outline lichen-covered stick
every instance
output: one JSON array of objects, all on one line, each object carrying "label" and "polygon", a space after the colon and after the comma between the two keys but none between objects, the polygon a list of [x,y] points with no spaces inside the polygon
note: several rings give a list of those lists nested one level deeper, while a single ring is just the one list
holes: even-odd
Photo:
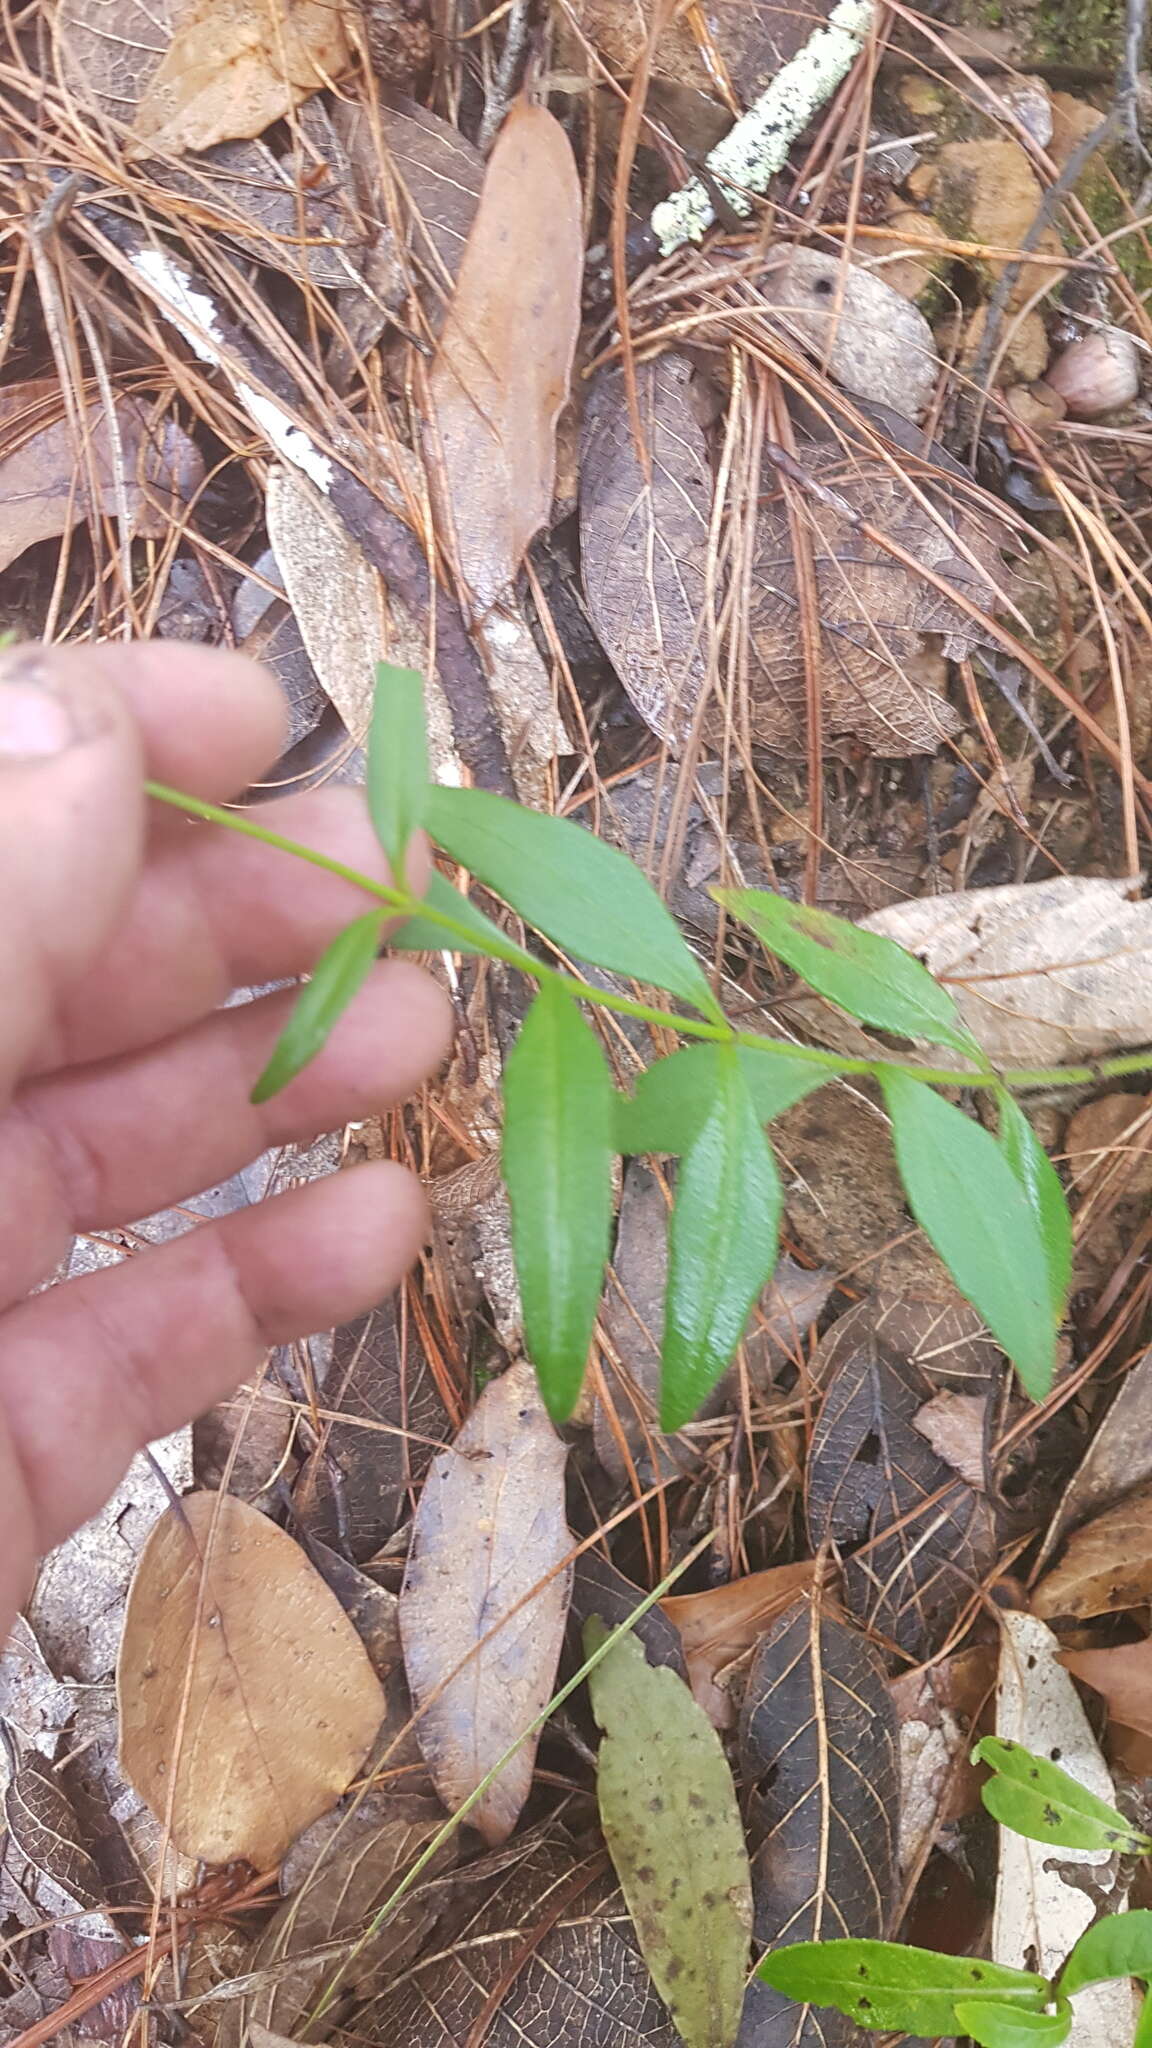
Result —
[{"label": "lichen-covered stick", "polygon": [[[781,70],[750,109],[709,154],[705,162],[713,178],[721,184],[733,209],[743,215],[751,212],[750,194],[765,192],[772,176],[782,168],[792,144],[850,69],[872,24],[875,0],[838,0],[828,19]],[[706,186],[695,178],[653,210],[650,223],[665,256],[686,242],[700,239],[716,217]]]}]

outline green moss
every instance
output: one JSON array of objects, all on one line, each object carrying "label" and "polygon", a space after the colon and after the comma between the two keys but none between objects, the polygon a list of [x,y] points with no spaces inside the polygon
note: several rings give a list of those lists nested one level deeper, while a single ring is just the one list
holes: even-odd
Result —
[{"label": "green moss", "polygon": [[[1109,235],[1125,225],[1131,214],[1104,167],[1094,158],[1077,185],[1077,196],[1101,235]],[[1109,244],[1117,263],[1137,292],[1144,293],[1152,291],[1152,253],[1146,229],[1125,234]]]},{"label": "green moss", "polygon": [[1098,66],[1110,68],[1119,61],[1123,42],[1125,11],[1123,0],[1081,0],[1074,6],[1067,0],[1043,0],[1031,18],[1031,36],[1035,57],[1049,62],[1088,67]]}]

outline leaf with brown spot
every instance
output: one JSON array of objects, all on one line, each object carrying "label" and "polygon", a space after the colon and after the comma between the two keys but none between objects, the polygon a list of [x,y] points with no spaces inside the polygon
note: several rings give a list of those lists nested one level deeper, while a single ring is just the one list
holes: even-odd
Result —
[{"label": "leaf with brown spot", "polygon": [[814,1550],[831,1539],[842,1554],[845,1607],[858,1620],[920,1658],[934,1653],[995,1555],[996,1533],[992,1507],[931,1450],[914,1425],[928,1390],[917,1373],[866,1330],[829,1381],[811,1443],[805,1486],[809,1536]]},{"label": "leaf with brown spot", "polygon": [[190,0],[173,11],[171,42],[137,104],[133,125],[139,141],[158,151],[202,150],[235,137],[255,137],[348,67],[350,52],[341,0]]},{"label": "leaf with brown spot", "polygon": [[171,1810],[171,1839],[188,1854],[216,1864],[243,1857],[261,1869],[275,1865],[296,1834],[334,1804],[356,1774],[383,1718],[386,1700],[358,1637],[336,1599],[290,1537],[253,1508],[229,1496],[200,1492],[165,1514],[148,1537],[129,1595],[117,1674],[123,1772],[159,1817]]},{"label": "leaf with brown spot", "polygon": [[[601,1825],[650,1971],[687,2048],[729,2048],[738,2031],[749,1961],[751,1894],[747,1852],[731,1774],[716,1733],[675,1672],[648,1664],[642,1645],[629,1634],[618,1640],[588,1678],[593,1710],[603,1734],[596,1770]],[[585,1627],[585,1649],[591,1654],[609,1632],[595,1619]]]},{"label": "leaf with brown spot", "polygon": [[1107,1613],[1118,1613],[1147,1603],[1152,1596],[1152,1487],[1143,1487],[1071,1535],[1062,1561],[1036,1586],[1032,1603],[1035,1613],[1044,1618],[1062,1617],[1081,1619]]},{"label": "leaf with brown spot", "polygon": [[567,394],[580,317],[583,238],[579,179],[568,138],[552,114],[522,98],[513,103],[492,153],[428,385],[430,475],[440,527],[478,619],[497,605],[513,581],[530,540],[549,517],[553,485],[556,423]]},{"label": "leaf with brown spot", "polygon": [[725,1668],[746,1657],[779,1613],[814,1582],[815,1561],[809,1560],[756,1571],[746,1577],[693,1594],[667,1596],[659,1605],[680,1632],[692,1693],[715,1727],[725,1730],[735,1718],[731,1697],[723,1680]]},{"label": "leaf with brown spot", "polygon": [[[880,1658],[866,1637],[822,1610],[818,1594],[807,1594],[795,1601],[764,1637],[751,1667],[740,1719],[739,1760],[743,1777],[754,1785],[748,1815],[753,1841],[754,1937],[760,1949],[803,1940],[885,1936],[895,1901],[899,1785],[895,1716]],[[844,2048],[856,2039],[855,2028],[835,2012],[796,2004],[757,1980],[748,1987],[739,2048]]]},{"label": "leaf with brown spot", "polygon": [[584,592],[593,626],[629,698],[656,736],[678,747],[686,742],[707,678],[706,580],[713,483],[703,427],[691,401],[693,366],[687,356],[671,351],[636,367],[636,383],[643,446],[651,473],[647,478],[638,456],[622,371],[610,368],[597,373],[586,405],[581,445],[580,534]]},{"label": "leaf with brown spot", "polygon": [[678,2048],[679,2038],[654,1988],[616,1880],[599,1841],[576,1843],[560,1832],[530,1840],[510,1864],[514,1843],[499,1857],[484,1858],[461,1872],[456,1888],[458,1904],[450,1924],[440,1928],[433,1956],[412,1966],[372,2007],[372,2038],[394,2048],[462,2048],[467,2042],[500,2048]]},{"label": "leaf with brown spot", "polygon": [[81,412],[85,446],[79,446],[70,421],[61,415],[60,386],[55,379],[39,379],[7,387],[0,396],[0,571],[37,542],[63,534],[87,516],[89,488],[95,486],[97,514],[115,519],[126,505],[133,535],[152,538],[164,534],[203,481],[204,467],[199,452],[184,430],[140,398],[120,397],[116,401],[114,434],[102,400],[94,397]]},{"label": "leaf with brown spot", "polygon": [[[449,1450],[433,1458],[414,1519],[410,1554],[399,1605],[407,1679],[419,1714],[418,1733],[430,1774],[444,1803],[453,1810],[471,1793],[517,1737],[523,1735],[550,1697],[561,1648],[571,1583],[570,1538],[565,1517],[564,1474],[567,1451],[544,1411],[531,1367],[521,1361],[487,1387]],[[501,1843],[512,1830],[531,1786],[538,1734],[525,1740],[468,1817],[489,1844]]]}]

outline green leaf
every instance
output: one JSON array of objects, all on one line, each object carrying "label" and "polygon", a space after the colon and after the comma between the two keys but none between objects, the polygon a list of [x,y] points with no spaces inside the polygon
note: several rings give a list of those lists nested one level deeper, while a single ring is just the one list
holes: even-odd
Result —
[{"label": "green leaf", "polygon": [[1073,1242],[1071,1217],[1058,1174],[1018,1103],[1006,1089],[999,1093],[1001,1148],[1024,1192],[1039,1228],[1047,1264],[1053,1313],[1058,1323],[1064,1316],[1071,1279]]},{"label": "green leaf", "polygon": [[[670,1668],[650,1666],[635,1635],[620,1639],[588,1677],[592,1708],[603,1735],[598,1758],[597,1783],[602,1828],[646,1964],[686,2048],[728,2048],[739,2032],[749,1960],[752,1908],[749,1862],[733,1781],[718,1735],[682,1680]],[[585,1627],[586,1655],[598,1648],[609,1631],[594,1617]]]},{"label": "green leaf", "polygon": [[1069,1996],[1090,1984],[1108,1979],[1134,1977],[1147,1981],[1152,1974],[1152,1911],[1138,1909],[1106,1916],[1089,1927],[1076,1943],[1059,1977],[1057,1988],[1061,1996]]},{"label": "green leaf", "polygon": [[533,973],[538,971],[539,963],[505,934],[442,875],[433,869],[423,900],[428,907],[450,917],[474,937],[468,939],[416,914],[405,920],[387,940],[391,948],[402,951],[445,952],[500,958]]},{"label": "green leaf", "polygon": [[1148,1992],[1143,2001],[1132,2041],[1131,2048],[1152,2048],[1152,1992]]},{"label": "green leaf", "polygon": [[413,834],[423,822],[429,779],[423,679],[417,672],[382,662],[377,665],[372,719],[367,748],[367,800],[375,832],[387,856],[396,882],[403,886],[406,853]]},{"label": "green leaf", "polygon": [[334,1027],[367,978],[379,951],[386,910],[366,914],[348,925],[326,949],[300,993],[290,1017],[277,1042],[270,1059],[251,1092],[250,1101],[259,1105],[281,1090],[300,1073],[322,1049]]},{"label": "green leaf", "polygon": [[770,1952],[759,1965],[757,1974],[772,1987],[800,2002],[832,2006],[868,2029],[898,2029],[931,2038],[954,2033],[956,2002],[962,1998],[966,2005],[1008,2004],[1040,2014],[1051,1994],[1043,1977],[994,1963],[957,1957],[901,1944],[869,1939],[848,1939],[796,1944]]},{"label": "green leaf", "polygon": [[983,1737],[972,1752],[972,1760],[986,1763],[997,1775],[981,1788],[984,1806],[1002,1825],[1027,1838],[1060,1847],[1137,1855],[1152,1849],[1152,1843],[1118,1812],[1054,1763],[1005,1738]]},{"label": "green leaf", "polygon": [[956,2022],[983,2048],[1059,2048],[1071,2031],[1074,2016],[1066,2001],[1062,2001],[1056,2013],[1029,2012],[991,2002],[972,2002],[965,2000],[955,2004]]},{"label": "green leaf", "polygon": [[662,1354],[661,1429],[671,1432],[685,1425],[725,1369],[741,1337],[751,1308],[770,1276],[776,1259],[781,1193],[775,1164],[736,1049],[719,1045],[716,1062],[716,1093],[707,1119],[681,1161],[669,1231],[669,1261]]},{"label": "green leaf", "polygon": [[1056,1330],[1048,1263],[1038,1224],[1021,1186],[994,1137],[929,1087],[902,1070],[885,1066],[879,1073],[892,1124],[895,1157],[913,1213],[959,1286],[1013,1362],[1032,1400],[1042,1400],[1050,1388],[1055,1364]]},{"label": "green leaf", "polygon": [[751,928],[768,950],[791,966],[811,987],[862,1022],[908,1038],[952,1047],[984,1067],[984,1056],[958,1012],[954,999],[913,955],[888,937],[864,930],[828,912],[792,901],[769,891],[727,887],[710,893],[740,921]]},{"label": "green leaf", "polygon": [[526,1349],[537,1371],[542,1397],[554,1422],[565,1421],[576,1403],[588,1356],[608,1252],[612,1212],[612,1083],[600,1043],[570,996],[558,984],[546,983],[535,998],[505,1066],[502,1168],[511,1206],[513,1248],[522,1299]]},{"label": "green leaf", "polygon": [[[623,1154],[665,1153],[681,1155],[691,1147],[708,1117],[716,1095],[719,1046],[713,1042],[691,1046],[658,1061],[638,1077],[632,1097],[616,1097],[616,1145]],[[760,1122],[769,1122],[830,1078],[827,1070],[788,1053],[741,1047],[736,1050]]]},{"label": "green leaf", "polygon": [[724,1017],[703,973],[662,901],[629,858],[573,822],[528,809],[484,790],[431,788],[424,820],[435,842],[521,914],[527,923],[581,959],[673,993],[720,1023]]}]

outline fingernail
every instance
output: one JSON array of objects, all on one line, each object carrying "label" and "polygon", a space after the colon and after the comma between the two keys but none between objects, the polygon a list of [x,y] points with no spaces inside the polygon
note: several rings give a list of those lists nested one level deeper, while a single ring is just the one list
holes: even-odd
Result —
[{"label": "fingernail", "polygon": [[66,751],[79,736],[73,710],[64,694],[52,682],[40,652],[20,649],[0,656],[0,759],[9,761],[46,759]]}]

